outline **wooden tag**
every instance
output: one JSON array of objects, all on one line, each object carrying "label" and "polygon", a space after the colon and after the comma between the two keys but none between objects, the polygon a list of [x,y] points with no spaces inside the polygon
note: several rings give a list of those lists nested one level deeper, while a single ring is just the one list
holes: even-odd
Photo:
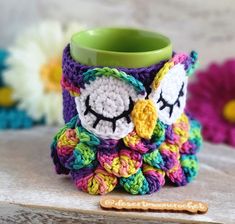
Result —
[{"label": "wooden tag", "polygon": [[132,211],[136,210],[143,211],[147,211],[168,212],[173,212],[190,213],[194,214],[199,213],[206,213],[208,210],[208,205],[205,203],[197,201],[193,201],[189,200],[180,202],[161,202],[142,200],[130,200],[118,198],[105,197],[101,198],[100,203],[101,208],[106,209],[127,210]]}]

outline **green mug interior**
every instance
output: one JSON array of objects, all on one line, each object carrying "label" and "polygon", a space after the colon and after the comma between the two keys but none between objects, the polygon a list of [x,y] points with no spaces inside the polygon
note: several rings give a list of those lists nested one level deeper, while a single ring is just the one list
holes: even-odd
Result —
[{"label": "green mug interior", "polygon": [[172,46],[169,39],[161,34],[153,32],[131,28],[97,28],[78,32],[71,37],[70,50],[73,59],[83,64],[94,66],[106,66],[119,67],[134,68],[150,66],[164,60],[171,58],[172,54]]}]

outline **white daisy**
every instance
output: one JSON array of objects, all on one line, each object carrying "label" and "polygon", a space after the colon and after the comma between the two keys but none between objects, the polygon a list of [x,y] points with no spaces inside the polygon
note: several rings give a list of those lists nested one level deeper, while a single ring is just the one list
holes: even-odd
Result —
[{"label": "white daisy", "polygon": [[64,26],[56,21],[45,21],[36,26],[31,27],[20,35],[13,46],[9,48],[10,55],[7,61],[9,68],[4,74],[4,79],[7,84],[13,88],[14,92],[13,98],[19,102],[19,108],[26,110],[33,119],[38,120],[45,118],[46,123],[50,125],[53,124],[63,124],[62,113],[62,96],[60,82],[62,71],[61,63],[63,49],[69,41],[72,34],[81,30],[83,27],[76,23],[71,23]]}]

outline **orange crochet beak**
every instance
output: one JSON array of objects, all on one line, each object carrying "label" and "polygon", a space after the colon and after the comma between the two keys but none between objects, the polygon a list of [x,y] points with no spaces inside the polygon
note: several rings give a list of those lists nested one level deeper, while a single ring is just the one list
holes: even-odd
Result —
[{"label": "orange crochet beak", "polygon": [[139,137],[147,139],[150,139],[152,135],[156,124],[157,118],[157,113],[156,108],[153,101],[149,99],[144,99],[146,100],[138,100],[135,104],[132,112],[131,115],[135,128],[135,130]]}]

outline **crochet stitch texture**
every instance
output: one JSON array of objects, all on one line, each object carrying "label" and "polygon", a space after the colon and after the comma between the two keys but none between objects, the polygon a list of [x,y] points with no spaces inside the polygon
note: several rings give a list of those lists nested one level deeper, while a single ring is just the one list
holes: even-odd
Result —
[{"label": "crochet stitch texture", "polygon": [[184,112],[188,76],[192,74],[198,56],[194,51],[189,56],[185,54],[176,54],[168,61],[164,61],[146,68],[133,69],[117,68],[96,68],[80,64],[72,59],[69,52],[69,45],[64,49],[63,62],[63,77],[61,82],[63,89],[65,126],[55,135],[51,147],[51,154],[57,174],[70,174],[77,188],[90,194],[105,194],[111,191],[116,187],[122,187],[131,194],[150,194],[159,190],[165,183],[165,179],[177,186],[183,186],[195,179],[198,172],[198,162],[196,154],[199,150],[202,143],[201,130],[200,124],[189,115]]}]

